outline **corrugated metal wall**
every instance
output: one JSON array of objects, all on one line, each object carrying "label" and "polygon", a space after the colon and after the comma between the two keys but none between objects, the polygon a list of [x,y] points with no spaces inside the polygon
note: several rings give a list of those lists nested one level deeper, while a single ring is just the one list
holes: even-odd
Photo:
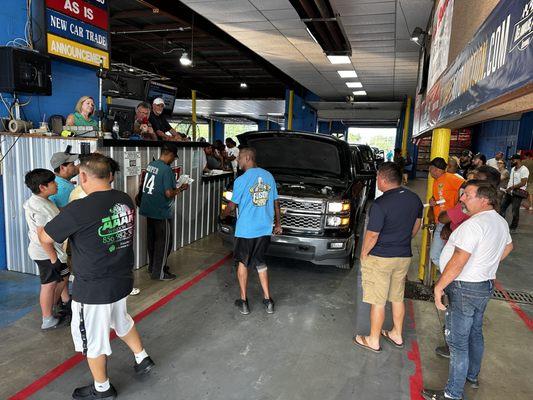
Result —
[{"label": "corrugated metal wall", "polygon": [[[202,170],[200,153],[204,151],[202,147],[180,147],[178,151],[178,158],[173,166],[181,167],[181,174],[189,175],[195,181],[188,190],[177,196],[175,202],[175,211],[173,221],[173,252],[178,249],[215,232],[218,213],[220,208],[221,194],[230,178],[214,178],[202,179]],[[160,148],[156,147],[102,147],[99,151],[115,159],[123,167],[125,152],[136,151],[141,152],[141,164],[144,169],[150,161],[159,157]],[[146,219],[137,213],[137,218],[135,252],[135,264],[137,268],[147,263],[146,244]],[[140,178],[136,176],[126,176],[124,169],[118,175],[113,183],[114,188],[125,192],[134,198],[138,190]]]},{"label": "corrugated metal wall", "polygon": [[474,130],[473,147],[474,152],[480,152],[486,155],[488,159],[493,158],[496,152],[501,151],[505,154],[507,158],[516,153],[519,128],[520,124],[520,120],[494,120],[490,121],[487,121],[475,126]]},{"label": "corrugated metal wall", "polygon": [[23,206],[24,201],[30,197],[31,193],[24,183],[24,177],[27,171],[37,168],[51,169],[49,161],[53,153],[66,150],[67,145],[72,146],[72,152],[80,152],[82,143],[90,143],[91,151],[96,150],[97,144],[96,139],[80,140],[52,139],[26,136],[25,137],[6,136],[1,136],[1,151],[5,157],[2,163],[2,176],[4,187],[5,226],[6,240],[7,269],[19,272],[38,274],[37,267],[28,256],[27,249],[29,241]]},{"label": "corrugated metal wall", "polygon": [[[27,255],[28,237],[22,204],[31,194],[24,184],[24,176],[27,171],[36,168],[45,168],[50,169],[49,160],[54,152],[63,151],[67,145],[72,145],[72,152],[80,152],[80,140],[68,140],[21,137],[13,147],[3,162],[4,202],[5,206],[6,226],[7,265],[9,270],[34,274],[38,273],[36,266]],[[203,181],[200,152],[204,152],[202,147],[182,147],[177,149],[179,158],[174,166],[181,166],[181,174],[186,174],[195,180],[189,190],[179,195],[175,202],[173,251],[215,232],[222,192],[230,178],[209,178]],[[153,159],[159,157],[159,147],[101,147],[98,151],[114,158],[121,166],[122,171],[117,175],[113,185],[115,189],[124,191],[134,198],[137,193],[140,176],[126,176],[124,169],[124,156],[126,151],[139,151],[141,155],[141,165],[143,169]],[[141,267],[147,263],[146,248],[146,219],[137,214],[135,253],[135,268]],[[1,146],[3,155],[14,144],[16,137],[3,135]],[[91,151],[97,150],[97,140],[91,140]]]}]

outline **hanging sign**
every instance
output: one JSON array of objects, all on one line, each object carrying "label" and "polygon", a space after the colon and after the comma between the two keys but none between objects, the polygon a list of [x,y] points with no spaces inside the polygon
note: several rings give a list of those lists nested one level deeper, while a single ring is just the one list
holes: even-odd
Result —
[{"label": "hanging sign", "polygon": [[417,96],[415,108],[413,130],[414,136],[421,134],[435,127],[443,125],[474,111],[481,106],[529,84],[533,84],[533,12],[533,0],[509,0],[500,2],[481,26],[472,39],[438,80],[425,96]]},{"label": "hanging sign", "polygon": [[105,51],[109,50],[109,39],[107,31],[103,30],[57,12],[49,9],[46,11],[47,27],[48,32],[64,37],[68,39],[82,43]]},{"label": "hanging sign", "polygon": [[104,3],[103,8],[93,5],[100,3],[95,1],[90,3],[82,0],[46,0],[46,6],[56,11],[105,30],[108,30],[108,18],[107,5]]},{"label": "hanging sign", "polygon": [[109,54],[106,52],[55,35],[48,33],[47,36],[47,49],[49,54],[62,57],[74,61],[99,67],[100,65],[100,60],[102,60],[103,68],[109,69]]}]

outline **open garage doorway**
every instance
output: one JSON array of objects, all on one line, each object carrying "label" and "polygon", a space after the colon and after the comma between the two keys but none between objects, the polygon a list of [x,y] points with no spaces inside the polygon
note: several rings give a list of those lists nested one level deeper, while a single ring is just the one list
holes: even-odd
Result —
[{"label": "open garage doorway", "polygon": [[365,144],[378,149],[383,152],[384,157],[386,161],[392,161],[395,144],[397,130],[393,127],[350,127],[348,130],[348,143],[353,144]]}]

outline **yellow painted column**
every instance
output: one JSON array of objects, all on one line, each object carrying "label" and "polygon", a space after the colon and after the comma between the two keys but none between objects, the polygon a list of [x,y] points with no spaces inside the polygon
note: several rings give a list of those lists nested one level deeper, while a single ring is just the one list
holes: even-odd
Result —
[{"label": "yellow painted column", "polygon": [[401,151],[401,155],[405,158],[407,155],[407,145],[409,130],[410,117],[411,109],[411,97],[407,97],[406,107],[405,112],[404,122],[402,138]]},{"label": "yellow painted column", "polygon": [[288,130],[292,130],[293,124],[293,117],[294,97],[294,90],[290,90],[289,95],[288,117],[287,128]]},{"label": "yellow painted column", "polygon": [[196,137],[197,129],[196,131],[197,125],[196,105],[196,90],[192,90],[191,92],[192,108],[192,133],[193,141],[196,141]]},{"label": "yellow painted column", "polygon": [[[450,145],[451,130],[447,128],[439,128],[433,130],[432,137],[430,157],[430,161],[436,157],[441,157],[448,161]],[[422,230],[422,239],[420,251],[419,270],[418,279],[424,280],[426,265],[427,267],[427,257],[429,257],[428,250],[428,239],[429,237],[427,228]],[[433,179],[428,172],[428,178],[427,191],[425,201],[426,204],[432,196]],[[427,226],[428,220],[428,215],[429,207],[424,210],[424,215],[423,224]]]}]

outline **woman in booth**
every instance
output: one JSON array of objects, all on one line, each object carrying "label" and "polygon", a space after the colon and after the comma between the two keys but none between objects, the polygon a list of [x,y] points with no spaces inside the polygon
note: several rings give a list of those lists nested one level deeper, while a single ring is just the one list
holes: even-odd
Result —
[{"label": "woman in booth", "polygon": [[66,122],[66,126],[86,126],[93,127],[96,131],[98,128],[98,123],[93,117],[94,112],[95,108],[94,99],[89,96],[82,96],[78,101],[75,108],[75,112],[67,116]]}]

